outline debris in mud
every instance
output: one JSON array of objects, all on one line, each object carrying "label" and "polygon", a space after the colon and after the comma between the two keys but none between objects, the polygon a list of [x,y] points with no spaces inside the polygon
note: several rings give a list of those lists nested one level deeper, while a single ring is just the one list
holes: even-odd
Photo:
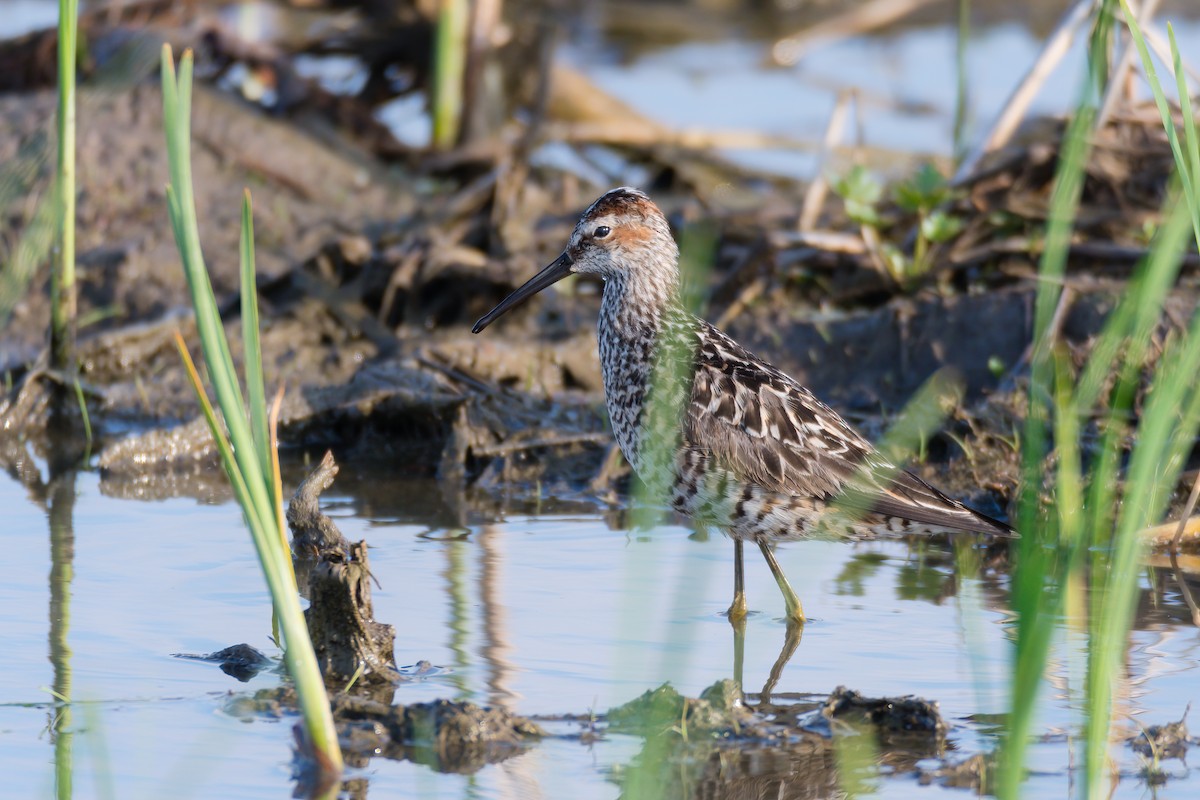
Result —
[{"label": "debris in mud", "polygon": [[706,689],[698,700],[684,697],[667,684],[605,714],[603,722],[606,731],[638,734],[648,738],[642,756],[614,777],[619,781],[662,787],[661,797],[695,797],[690,787],[707,786],[701,796],[726,797],[757,796],[805,797],[822,796],[841,787],[833,740],[848,733],[845,726],[868,726],[880,746],[879,760],[895,774],[919,772],[923,780],[950,779],[953,768],[947,765],[932,771],[921,764],[929,758],[942,759],[948,727],[934,702],[913,697],[869,698],[841,686],[830,696],[781,701],[776,693],[769,702],[746,706],[734,681],[721,681]]},{"label": "debris in mud", "polygon": [[308,587],[310,604],[305,616],[319,666],[328,681],[342,684],[355,679],[364,684],[394,684],[398,679],[394,663],[394,627],[374,620],[370,588],[371,576],[365,542],[357,542],[340,555],[335,551],[326,551],[310,572]]},{"label": "debris in mud", "polygon": [[369,757],[378,754],[391,758],[405,758],[426,764],[442,772],[471,773],[487,764],[499,762],[519,753],[546,734],[536,723],[497,707],[481,707],[469,702],[442,700],[425,703],[392,706],[341,693],[333,699],[333,711],[343,737],[343,748],[349,756]]},{"label": "debris in mud", "polygon": [[[399,680],[394,655],[395,629],[374,619],[370,583],[372,579],[365,541],[352,544],[346,540],[337,527],[319,508],[319,494],[331,486],[339,470],[330,451],[324,458],[297,490],[287,510],[287,520],[293,535],[293,549],[296,555],[298,582],[306,575],[309,607],[304,613],[319,667],[327,682],[345,686],[349,680],[366,687],[391,687]],[[384,688],[381,695],[390,700],[391,692]]]},{"label": "debris in mud", "polygon": [[1154,760],[1162,760],[1174,758],[1185,760],[1189,747],[1195,741],[1190,737],[1185,718],[1190,710],[1190,704],[1179,721],[1160,725],[1151,725],[1129,740],[1129,744],[1135,752]]},{"label": "debris in mud", "polygon": [[669,684],[664,684],[621,706],[609,710],[604,717],[609,731],[657,735],[670,731],[680,736],[770,738],[767,728],[756,726],[754,714],[742,704],[739,688],[732,680],[724,680],[716,683],[704,691],[699,698],[688,698],[680,694]]},{"label": "debris in mud", "polygon": [[277,667],[277,662],[264,655],[260,651],[246,643],[242,643],[205,655],[174,653],[174,657],[219,664],[222,671],[242,682],[246,682],[265,670]]},{"label": "debris in mud", "polygon": [[821,709],[821,715],[832,723],[845,722],[853,724],[867,724],[877,731],[881,742],[886,746],[902,742],[909,743],[920,739],[940,746],[949,727],[942,718],[936,702],[913,696],[890,698],[868,698],[858,692],[839,686],[830,696]]},{"label": "debris in mud", "polygon": [[918,780],[921,785],[928,785],[937,782],[948,788],[970,789],[978,792],[991,793],[990,783],[997,770],[995,753],[978,753],[964,759],[940,765],[933,769],[921,768],[918,775]]}]

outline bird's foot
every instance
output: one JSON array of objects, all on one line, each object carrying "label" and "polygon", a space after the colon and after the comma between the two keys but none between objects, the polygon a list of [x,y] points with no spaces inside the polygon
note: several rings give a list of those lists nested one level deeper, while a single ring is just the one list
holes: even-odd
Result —
[{"label": "bird's foot", "polygon": [[745,593],[736,593],[732,602],[726,613],[726,615],[731,624],[738,625],[744,623],[748,614],[748,610]]}]

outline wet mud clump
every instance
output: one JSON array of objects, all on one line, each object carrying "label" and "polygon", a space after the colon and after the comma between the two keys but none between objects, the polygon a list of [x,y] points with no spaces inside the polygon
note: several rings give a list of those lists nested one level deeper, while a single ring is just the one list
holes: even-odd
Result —
[{"label": "wet mud clump", "polygon": [[894,698],[869,698],[856,691],[839,686],[830,696],[821,710],[822,716],[831,721],[856,725],[867,725],[877,731],[884,746],[895,744],[918,745],[939,752],[948,728],[941,715],[937,703],[913,696]]},{"label": "wet mud clump", "polygon": [[686,698],[666,684],[606,713],[601,722],[602,732],[634,733],[647,738],[641,756],[616,777],[624,785],[662,786],[661,798],[703,797],[730,798],[766,796],[792,798],[825,797],[842,789],[835,752],[838,737],[858,737],[866,733],[879,745],[878,759],[896,773],[921,773],[920,761],[943,758],[948,728],[935,702],[911,696],[870,698],[840,686],[833,694],[790,699],[774,695],[770,701],[748,704],[734,681],[724,680],[709,687],[697,698]]},{"label": "wet mud clump", "polygon": [[243,643],[203,655],[179,653],[171,654],[175,657],[217,664],[224,673],[242,682],[246,682],[265,670],[279,667],[278,663],[265,655],[249,644]]},{"label": "wet mud clump", "polygon": [[334,698],[333,709],[344,737],[343,746],[350,756],[380,754],[389,758],[403,758],[425,764],[441,772],[471,773],[488,764],[504,760],[520,753],[546,735],[536,723],[497,707],[482,707],[466,701],[437,700],[433,702],[390,706],[344,694]]}]

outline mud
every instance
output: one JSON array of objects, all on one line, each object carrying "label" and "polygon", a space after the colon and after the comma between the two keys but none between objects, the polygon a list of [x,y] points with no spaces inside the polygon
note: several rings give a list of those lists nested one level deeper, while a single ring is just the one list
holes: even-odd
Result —
[{"label": "mud", "polygon": [[205,655],[179,653],[171,654],[175,657],[217,664],[223,672],[242,682],[246,682],[265,670],[280,668],[278,662],[272,660],[250,645],[243,642]]},{"label": "mud", "polygon": [[631,732],[647,737],[643,761],[635,760],[626,773],[615,776],[623,784],[663,786],[662,797],[724,797],[765,796],[794,798],[823,797],[846,786],[838,776],[835,752],[837,738],[868,736],[879,745],[878,759],[896,774],[919,773],[930,770],[926,758],[943,762],[937,769],[951,769],[944,752],[947,727],[934,702],[914,697],[869,698],[841,687],[828,697],[814,696],[749,704],[733,681],[721,681],[706,689],[699,698],[684,698],[667,684],[605,714],[600,723],[600,731]]}]

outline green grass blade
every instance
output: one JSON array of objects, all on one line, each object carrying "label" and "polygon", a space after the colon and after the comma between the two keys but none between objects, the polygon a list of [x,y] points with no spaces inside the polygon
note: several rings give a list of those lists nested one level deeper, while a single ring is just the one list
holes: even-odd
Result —
[{"label": "green grass blade", "polygon": [[181,334],[176,330],[175,335],[177,349],[184,364],[188,377],[211,433],[222,465],[234,490],[235,497],[243,510],[247,524],[253,530],[262,527],[261,522],[254,513],[254,509],[246,482],[239,468],[230,443],[223,426],[219,420],[203,387],[203,383]]},{"label": "green grass blade", "polygon": [[[193,303],[205,362],[230,436],[223,453],[235,492],[242,507],[284,637],[284,660],[296,687],[298,700],[305,723],[304,732],[321,771],[335,777],[342,771],[342,759],[327,695],[296,594],[290,554],[279,526],[279,507],[272,504],[272,476],[269,465],[263,465],[247,420],[247,414],[201,251],[190,170],[190,100],[192,61],[190,53],[183,54],[177,79],[170,47],[164,46],[162,69],[164,120],[171,182],[167,189],[168,209]],[[261,397],[261,366],[257,395]]]},{"label": "green grass blade", "polygon": [[[90,417],[83,388],[78,376],[74,376],[73,385],[76,398],[79,407],[84,429],[86,446],[89,453],[93,442],[93,433],[90,421]],[[85,455],[85,463],[87,459]]]},{"label": "green grass blade", "polygon": [[1094,24],[1088,44],[1088,62],[1089,92],[1090,102],[1099,103],[1109,79],[1111,66],[1114,23],[1115,0],[1102,0],[1094,13]]},{"label": "green grass blade", "polygon": [[1198,249],[1200,249],[1200,148],[1190,94],[1180,52],[1176,40],[1173,25],[1168,23],[1168,31],[1179,100],[1184,127],[1185,139],[1184,143],[1188,159],[1186,163],[1177,162],[1178,171],[1187,173],[1193,190],[1186,199],[1192,211],[1193,227]]},{"label": "green grass blade", "polygon": [[1074,382],[1067,356],[1060,351],[1056,356],[1054,436],[1058,452],[1056,482],[1056,509],[1058,514],[1059,540],[1069,548],[1075,548],[1083,535],[1083,474],[1079,438],[1079,417],[1075,410],[1073,392]]},{"label": "green grass blade", "polygon": [[240,267],[241,311],[243,330],[245,381],[249,402],[251,429],[261,465],[271,492],[273,506],[278,506],[282,499],[274,492],[274,482],[271,473],[272,451],[267,419],[267,409],[262,362],[256,282],[252,204],[248,189],[243,196],[240,248]]},{"label": "green grass blade", "polygon": [[[1140,57],[1147,80],[1150,86],[1157,106],[1176,162],[1187,201],[1190,205],[1197,196],[1193,178],[1186,165],[1191,161],[1183,155],[1167,99],[1164,93],[1143,35],[1135,16],[1129,8],[1127,0],[1120,0],[1126,22]],[[1194,231],[1200,231],[1200,204],[1190,207]]]},{"label": "green grass blade", "polygon": [[76,61],[78,0],[59,0],[58,53],[58,106],[57,110],[58,162],[54,194],[57,209],[59,254],[51,278],[51,317],[50,362],[53,369],[72,370],[75,358],[74,345],[77,308],[75,266],[76,169]]},{"label": "green grass blade", "polygon": [[8,263],[0,273],[0,328],[4,327],[32,281],[39,267],[44,264],[53,247],[56,234],[58,212],[52,196],[38,204],[18,243]]},{"label": "green grass blade", "polygon": [[[244,403],[200,246],[190,168],[190,103],[192,72],[192,55],[186,52],[181,60],[176,89],[164,89],[164,123],[166,130],[171,183],[168,187],[168,203],[196,316],[196,321],[205,361],[235,447],[234,452],[257,507],[264,508],[271,502],[264,478],[266,474],[254,446],[235,446],[240,442],[252,443]],[[163,78],[170,84],[175,74],[168,45],[164,50]]]},{"label": "green grass blade", "polygon": [[[1168,259],[1156,259],[1152,257],[1144,262],[1132,278],[1128,289],[1104,326],[1079,382],[1076,401],[1077,414],[1085,414],[1091,411],[1118,358],[1122,356],[1126,365],[1136,361],[1130,368],[1136,370],[1143,358],[1167,295],[1175,282],[1181,265],[1179,261]],[[1136,386],[1136,374],[1130,377]]]},{"label": "green grass blade", "polygon": [[[278,421],[284,395],[284,388],[281,384],[272,403],[268,419],[268,442],[270,450],[270,482],[274,496],[278,499],[274,506],[276,521],[282,552],[291,552],[287,536],[287,530],[282,502],[282,484],[278,450]],[[297,591],[297,584],[293,561],[289,557],[286,561],[293,591]]]}]

